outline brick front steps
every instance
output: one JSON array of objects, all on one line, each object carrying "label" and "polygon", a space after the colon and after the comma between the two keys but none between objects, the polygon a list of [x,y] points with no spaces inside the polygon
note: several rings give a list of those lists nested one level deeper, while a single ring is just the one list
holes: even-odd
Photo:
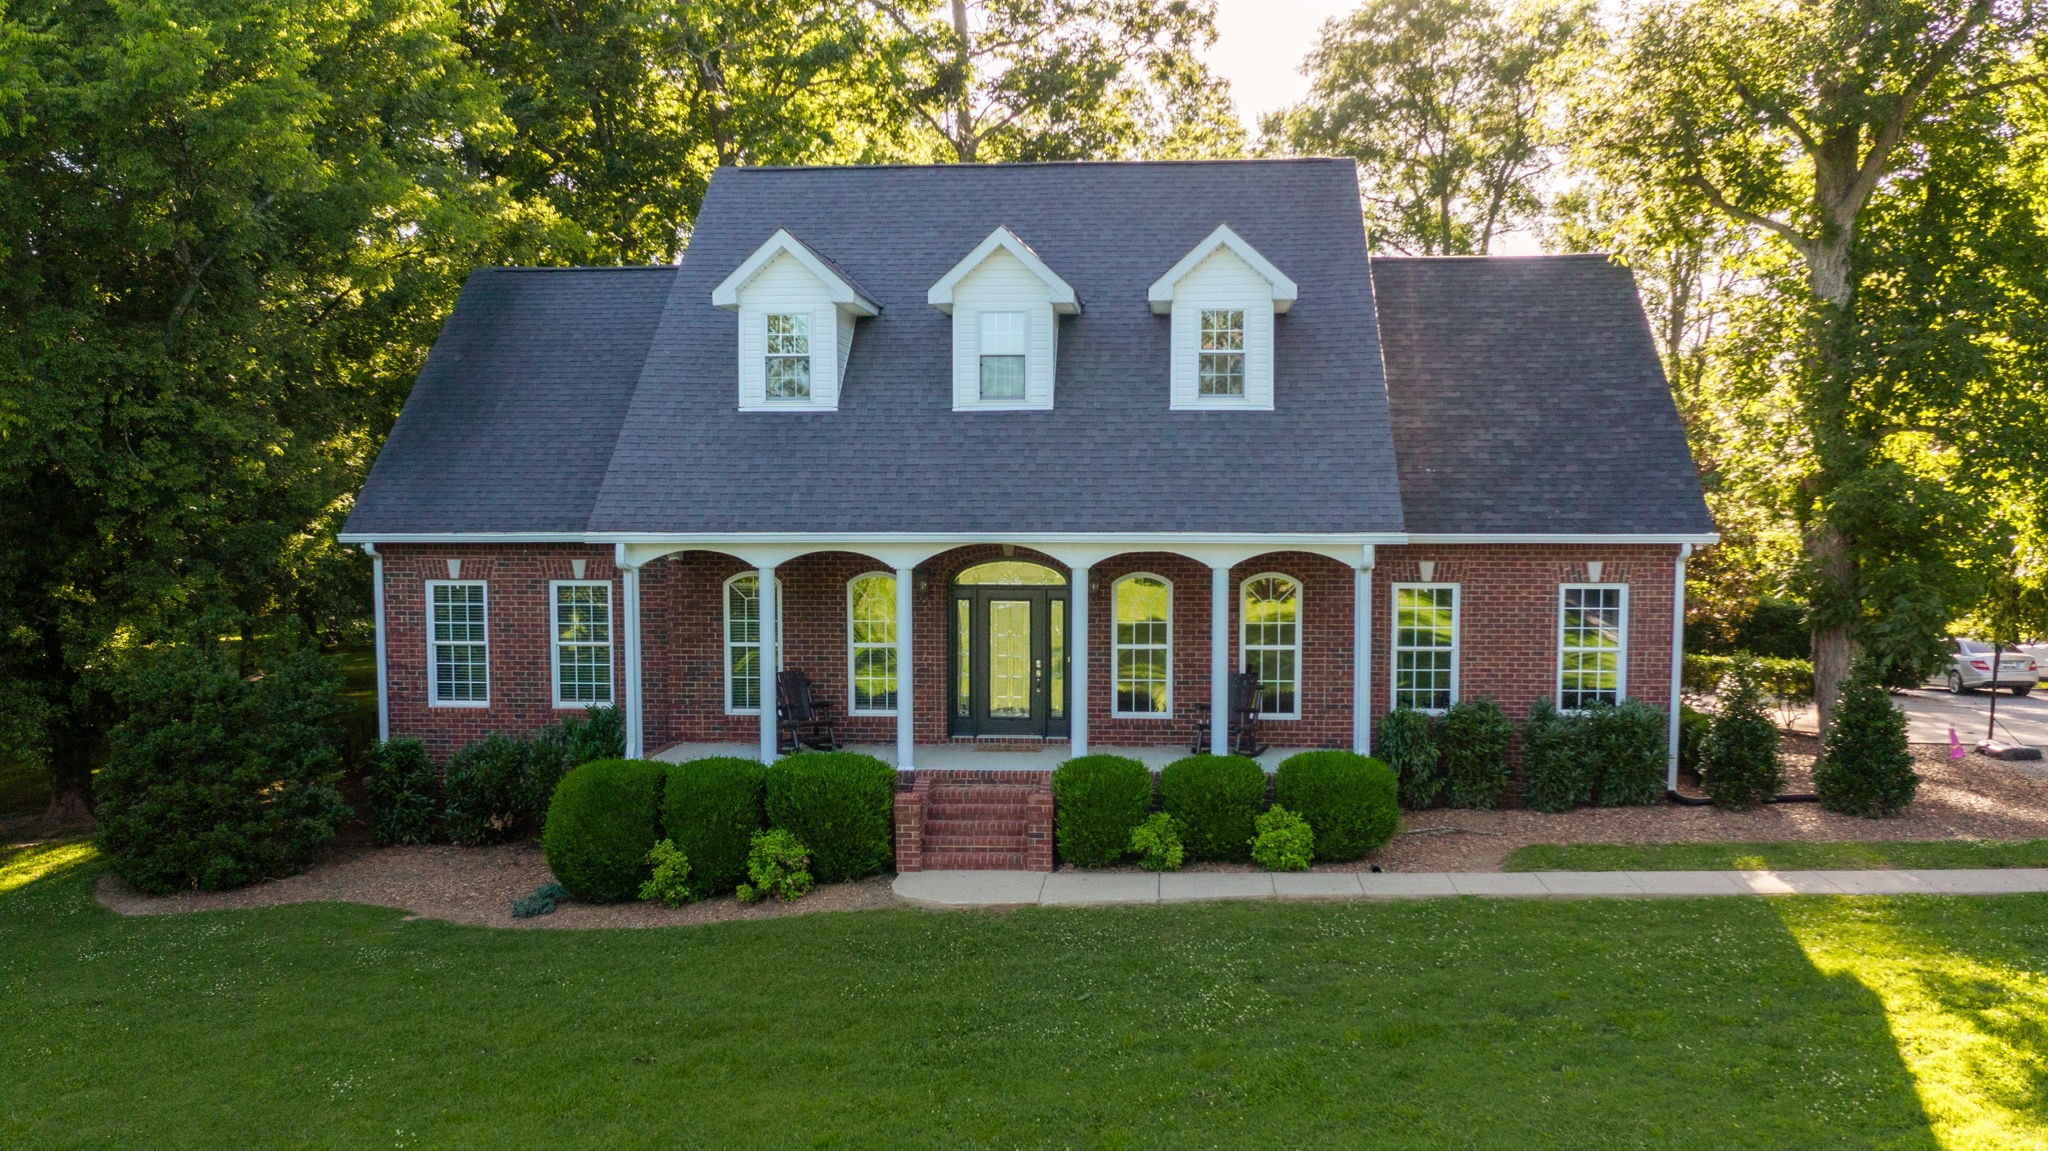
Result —
[{"label": "brick front steps", "polygon": [[900,781],[896,799],[896,870],[901,873],[935,870],[1000,870],[1050,872],[1053,853],[1053,808],[1049,771],[919,770]]}]

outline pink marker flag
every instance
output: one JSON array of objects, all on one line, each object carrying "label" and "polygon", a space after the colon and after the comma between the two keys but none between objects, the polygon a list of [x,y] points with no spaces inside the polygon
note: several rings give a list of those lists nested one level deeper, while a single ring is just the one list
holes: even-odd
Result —
[{"label": "pink marker flag", "polygon": [[1959,760],[1965,758],[1967,752],[1960,742],[1956,729],[1951,723],[1949,727],[1950,759]]}]

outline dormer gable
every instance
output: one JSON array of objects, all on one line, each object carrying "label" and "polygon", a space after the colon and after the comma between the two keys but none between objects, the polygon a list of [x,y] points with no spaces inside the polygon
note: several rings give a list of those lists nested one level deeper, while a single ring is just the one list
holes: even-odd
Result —
[{"label": "dormer gable", "polygon": [[878,315],[881,306],[838,268],[785,229],[779,229],[712,290],[713,306],[738,313],[738,404],[742,411],[835,411],[858,318]]},{"label": "dormer gable", "polygon": [[1271,410],[1274,405],[1274,318],[1290,309],[1299,294],[1296,284],[1227,225],[1220,225],[1150,286],[1147,299],[1154,314],[1170,315],[1170,408],[1177,410]]},{"label": "dormer gable", "polygon": [[1075,290],[1007,227],[999,227],[928,290],[928,303],[952,317],[954,410],[963,411],[1049,410],[1053,407],[1059,316],[1079,313],[1081,305]]}]

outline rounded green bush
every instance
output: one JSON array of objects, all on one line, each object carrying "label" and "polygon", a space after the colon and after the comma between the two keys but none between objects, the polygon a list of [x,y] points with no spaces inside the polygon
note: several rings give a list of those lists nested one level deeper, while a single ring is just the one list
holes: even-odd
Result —
[{"label": "rounded green bush", "polygon": [[1844,685],[1812,775],[1820,804],[1832,812],[1876,818],[1896,815],[1914,799],[1919,781],[1908,744],[1906,716],[1891,701],[1876,667],[1862,662]]},{"label": "rounded green bush", "polygon": [[1444,780],[1439,768],[1439,751],[1434,737],[1435,721],[1429,714],[1410,708],[1397,708],[1386,715],[1376,729],[1373,749],[1379,759],[1396,772],[1401,804],[1409,809],[1424,809],[1434,804],[1444,787]]},{"label": "rounded green bush", "polygon": [[698,898],[731,891],[747,879],[747,860],[754,834],[765,828],[764,793],[766,769],[759,761],[737,757],[710,757],[668,766],[661,818],[666,834],[690,861],[689,890]]},{"label": "rounded green bush", "polygon": [[650,872],[648,855],[659,838],[659,809],[666,765],[654,761],[615,759],[592,761],[569,772],[556,788],[547,815],[542,847],[549,866],[562,885],[575,897],[592,902],[614,902],[635,898]]},{"label": "rounded green bush", "polygon": [[1172,762],[1161,772],[1159,789],[1163,809],[1181,822],[1187,857],[1199,860],[1244,860],[1250,858],[1250,843],[1255,833],[1254,822],[1264,806],[1267,780],[1264,771],[1254,760],[1240,756],[1196,755]]},{"label": "rounded green bush", "polygon": [[1445,712],[1438,734],[1448,802],[1454,807],[1484,809],[1494,807],[1505,792],[1509,778],[1507,753],[1514,734],[1513,724],[1494,701],[1483,697],[1460,700]]},{"label": "rounded green bush", "polygon": [[766,810],[772,826],[792,832],[810,851],[814,879],[823,884],[878,874],[892,865],[896,769],[872,756],[849,752],[800,752],[780,759],[766,769]]},{"label": "rounded green bush", "polygon": [[1054,770],[1052,784],[1056,807],[1055,824],[1058,849],[1063,860],[1072,865],[1091,868],[1112,865],[1130,853],[1132,832],[1149,816],[1154,784],[1150,773],[1139,760],[1113,755],[1089,755],[1066,760]]},{"label": "rounded green bush", "polygon": [[1275,802],[1305,819],[1314,830],[1315,858],[1324,861],[1352,860],[1387,845],[1399,824],[1398,782],[1391,768],[1375,759],[1347,750],[1302,751],[1279,764],[1275,777]]},{"label": "rounded green bush", "polygon": [[432,841],[440,813],[440,773],[419,739],[400,739],[378,743],[369,750],[362,782],[366,811],[374,842],[381,844],[424,844]]}]

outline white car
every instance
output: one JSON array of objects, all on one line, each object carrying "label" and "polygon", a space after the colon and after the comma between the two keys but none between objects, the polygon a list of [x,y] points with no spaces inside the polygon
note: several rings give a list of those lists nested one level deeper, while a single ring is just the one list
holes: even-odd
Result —
[{"label": "white car", "polygon": [[1951,640],[1952,650],[1947,679],[1948,691],[1954,695],[1986,688],[2009,688],[2015,696],[2025,697],[2039,682],[2039,658],[2012,648],[1999,653],[1991,643],[1967,639]]}]

